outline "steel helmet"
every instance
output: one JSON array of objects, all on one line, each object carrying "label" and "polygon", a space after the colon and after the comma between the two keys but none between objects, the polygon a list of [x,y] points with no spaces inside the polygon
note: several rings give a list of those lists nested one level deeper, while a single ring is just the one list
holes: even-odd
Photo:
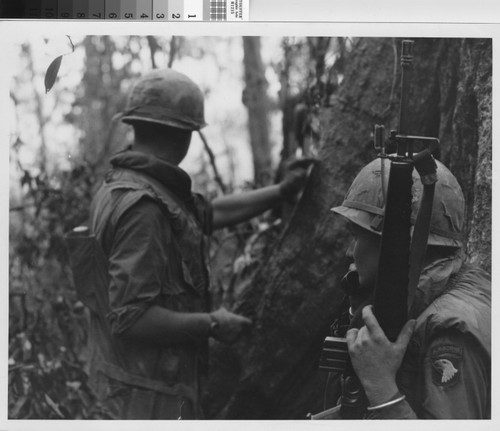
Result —
[{"label": "steel helmet", "polygon": [[[366,165],[357,175],[347,193],[341,206],[336,207],[331,210],[345,217],[352,222],[363,228],[380,235],[385,206],[385,199],[389,176],[390,160],[386,158],[379,158]],[[464,220],[464,211],[465,205],[464,198],[461,188],[453,174],[440,162],[436,160],[438,180],[436,184],[428,243],[430,245],[458,247],[462,247],[462,231]],[[414,168],[413,173],[411,224],[414,225],[423,189],[419,174]]]},{"label": "steel helmet", "polygon": [[198,130],[206,125],[204,118],[204,102],[203,95],[199,87],[189,78],[183,74],[171,69],[155,69],[139,79],[133,86],[128,98],[126,110],[121,117],[122,121],[131,124],[135,122],[150,122],[188,130]]}]

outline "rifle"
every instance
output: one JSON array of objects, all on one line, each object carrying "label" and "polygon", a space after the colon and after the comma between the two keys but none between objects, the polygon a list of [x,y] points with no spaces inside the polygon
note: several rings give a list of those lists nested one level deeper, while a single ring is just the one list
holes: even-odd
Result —
[{"label": "rifle", "polygon": [[[378,273],[373,294],[373,304],[375,316],[389,340],[395,341],[408,318],[408,310],[411,305],[425,257],[436,178],[436,164],[428,148],[431,143],[440,143],[436,138],[409,135],[409,117],[408,112],[409,90],[409,75],[413,57],[413,41],[403,39],[401,51],[402,80],[398,131],[391,131],[389,143],[397,146],[397,151],[395,155],[386,154],[385,131],[384,126],[376,125],[374,132],[375,149],[380,150],[379,157],[390,159],[390,168],[382,230]],[[365,415],[366,399],[362,386],[353,369],[348,356],[345,338],[326,337],[320,361],[320,369],[332,372],[341,372],[343,384],[340,408],[334,408],[311,416],[311,419],[352,419],[361,418]],[[424,190],[415,224],[413,240],[411,234],[413,168],[416,168],[424,185]],[[349,272],[342,281],[345,290],[357,290],[357,278]],[[412,146],[420,141],[428,147],[414,156]]]}]

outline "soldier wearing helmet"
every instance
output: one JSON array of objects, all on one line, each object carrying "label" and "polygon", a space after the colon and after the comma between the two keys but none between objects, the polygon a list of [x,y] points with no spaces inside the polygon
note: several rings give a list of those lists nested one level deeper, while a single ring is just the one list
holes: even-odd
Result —
[{"label": "soldier wearing helmet", "polygon": [[301,160],[292,167],[281,183],[243,194],[221,197],[209,202],[202,196],[191,191],[191,179],[178,165],[184,158],[189,148],[192,133],[205,126],[203,96],[198,86],[185,75],[170,69],[152,71],[140,79],[132,88],[122,120],[134,127],[135,139],[132,148],[118,153],[110,160],[112,168],[91,204],[91,229],[107,259],[108,281],[99,294],[105,299],[100,311],[93,315],[91,326],[90,382],[101,400],[105,417],[124,419],[170,419],[202,417],[199,401],[200,385],[207,362],[208,337],[227,343],[235,342],[251,324],[250,319],[221,308],[210,312],[209,285],[205,239],[213,230],[246,220],[285,200],[292,200],[303,187],[311,160]]},{"label": "soldier wearing helmet", "polygon": [[[409,311],[410,319],[401,331],[395,342],[390,342],[380,327],[370,305],[377,274],[380,240],[390,163],[387,158],[379,158],[364,167],[355,179],[345,197],[344,202],[332,210],[347,220],[353,235],[347,254],[354,261],[350,268],[358,272],[359,286],[348,293],[350,305],[350,327],[346,335],[348,350],[353,367],[364,389],[369,405],[366,418],[372,419],[439,418],[446,419],[469,418],[490,418],[491,338],[491,307],[490,276],[479,268],[467,263],[463,252],[464,198],[457,180],[443,164],[438,162],[437,177],[425,263],[420,276],[413,303]],[[423,187],[418,174],[414,171],[412,196],[412,224],[414,224]]]},{"label": "soldier wearing helmet", "polygon": [[130,92],[126,110],[122,116],[122,121],[133,125],[137,123],[150,123],[168,126],[188,131],[199,130],[206,125],[204,117],[204,99],[201,90],[191,79],[184,75],[171,69],[165,70],[154,70],[137,81]]}]

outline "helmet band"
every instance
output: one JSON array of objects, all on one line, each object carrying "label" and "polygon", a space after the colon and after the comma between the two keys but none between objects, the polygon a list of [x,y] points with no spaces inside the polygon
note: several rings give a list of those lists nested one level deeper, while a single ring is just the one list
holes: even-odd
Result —
[{"label": "helmet band", "polygon": [[347,200],[342,203],[342,206],[367,212],[373,214],[377,215],[384,216],[384,210],[381,208],[377,207],[367,204],[355,201],[349,201]]},{"label": "helmet band", "polygon": [[179,113],[161,106],[143,105],[141,106],[136,106],[132,107],[121,114],[122,121],[126,122],[132,120],[150,119],[159,122],[167,124],[172,121],[176,123],[181,127],[193,130],[197,130],[206,125],[204,124],[206,123],[200,124],[194,121],[185,120],[187,119],[179,115]]},{"label": "helmet band", "polygon": [[[380,208],[367,204],[355,201],[346,200],[342,204],[343,207],[349,208],[366,212],[373,215],[384,216],[384,210]],[[430,232],[443,237],[453,239],[459,241],[463,241],[463,235],[458,232],[452,232],[431,226],[430,228]],[[412,215],[411,220],[413,226],[415,222],[415,217]],[[374,229],[372,226],[372,229],[376,230],[378,229]]]}]

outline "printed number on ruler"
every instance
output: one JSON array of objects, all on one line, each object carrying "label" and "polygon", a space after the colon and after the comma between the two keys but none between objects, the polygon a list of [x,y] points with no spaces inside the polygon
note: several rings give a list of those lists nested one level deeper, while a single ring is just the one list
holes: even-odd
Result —
[{"label": "printed number on ruler", "polygon": [[72,0],[58,0],[58,17],[64,19],[68,19],[72,18],[73,4]]},{"label": "printed number on ruler", "polygon": [[73,18],[80,19],[84,19],[88,18],[89,4],[89,0],[83,0],[77,1],[73,0]]},{"label": "printed number on ruler", "polygon": [[131,20],[135,18],[136,2],[136,0],[121,0],[120,9],[120,19],[127,20]]},{"label": "printed number on ruler", "polygon": [[165,1],[157,0],[153,0],[152,10],[153,16],[153,20],[160,21],[164,21],[168,20],[168,10],[171,6],[172,0]]},{"label": "printed number on ruler", "polygon": [[34,19],[39,18],[40,18],[41,14],[41,6],[40,1],[34,0],[25,0],[25,9],[24,13],[26,18]]},{"label": "printed number on ruler", "polygon": [[90,0],[88,1],[89,5],[88,14],[89,18],[94,19],[104,19],[105,17],[105,0]]},{"label": "printed number on ruler", "polygon": [[57,18],[57,16],[58,0],[42,0],[41,5],[42,12],[41,13],[41,17],[47,19],[53,19]]},{"label": "printed number on ruler", "polygon": [[105,3],[105,18],[114,20],[119,19],[120,15],[120,0],[106,0]]},{"label": "printed number on ruler", "polygon": [[184,1],[186,0],[169,0],[168,3],[168,19],[171,20],[183,20],[184,18]]},{"label": "printed number on ruler", "polygon": [[138,19],[143,20],[152,20],[153,2],[155,0],[136,0],[136,15]]},{"label": "printed number on ruler", "polygon": [[187,20],[194,20],[198,21],[203,20],[203,0],[184,0],[184,18]]}]

